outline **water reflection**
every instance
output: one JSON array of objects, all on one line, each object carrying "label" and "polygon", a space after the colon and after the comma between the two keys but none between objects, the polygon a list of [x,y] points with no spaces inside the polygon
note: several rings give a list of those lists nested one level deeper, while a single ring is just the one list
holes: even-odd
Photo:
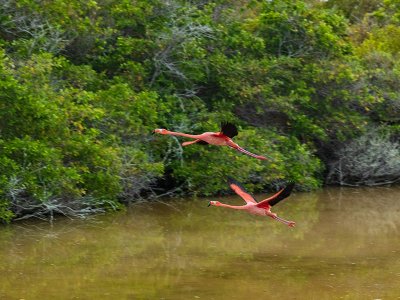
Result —
[{"label": "water reflection", "polygon": [[[271,219],[249,215],[244,212],[206,206],[210,199],[184,200],[176,201],[170,205],[158,204],[136,206],[125,212],[97,217],[89,221],[73,220],[59,220],[52,225],[35,222],[18,224],[0,228],[0,299],[196,299],[247,299],[255,297],[263,299],[366,299],[383,298],[396,299],[400,294],[398,283],[400,279],[399,236],[400,189],[388,188],[364,189],[347,189],[331,188],[313,193],[297,193],[276,206],[275,211],[283,217],[296,221],[296,228],[292,229]],[[242,203],[238,196],[218,200],[237,205]]]},{"label": "water reflection", "polygon": [[400,191],[397,189],[394,193],[393,188],[381,187],[376,188],[349,188],[343,189],[327,190],[327,194],[329,201],[326,201],[327,208],[336,212],[341,220],[340,224],[345,227],[352,228],[352,231],[357,231],[357,235],[387,235],[391,232],[396,233],[400,227],[400,220],[399,216],[400,210]]}]

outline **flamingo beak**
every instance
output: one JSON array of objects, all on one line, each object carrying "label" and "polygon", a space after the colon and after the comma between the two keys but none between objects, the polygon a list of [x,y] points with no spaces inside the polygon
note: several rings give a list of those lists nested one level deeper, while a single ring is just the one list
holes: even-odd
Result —
[{"label": "flamingo beak", "polygon": [[207,206],[210,207],[211,206],[211,202],[209,202]]}]

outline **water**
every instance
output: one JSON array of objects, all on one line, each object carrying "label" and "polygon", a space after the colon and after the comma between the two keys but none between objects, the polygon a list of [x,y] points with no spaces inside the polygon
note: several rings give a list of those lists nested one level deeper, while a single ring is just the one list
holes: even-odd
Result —
[{"label": "water", "polygon": [[[400,299],[400,188],[375,188],[351,189],[328,188],[314,193],[296,193],[276,206],[274,211],[284,218],[296,221],[296,228],[290,228],[274,220],[218,207],[207,207],[208,199],[187,199],[165,204],[143,204],[119,213],[100,216],[84,221],[59,218],[53,225],[43,222],[26,222],[0,227],[0,299],[230,299]],[[242,204],[241,199],[234,197],[215,199],[225,203]]]}]

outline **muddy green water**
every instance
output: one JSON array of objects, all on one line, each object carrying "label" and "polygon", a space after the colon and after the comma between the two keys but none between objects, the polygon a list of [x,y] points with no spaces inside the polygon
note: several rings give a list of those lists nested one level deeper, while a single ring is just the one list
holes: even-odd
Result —
[{"label": "muddy green water", "polygon": [[[171,202],[167,205],[159,203],[137,205],[124,212],[100,216],[87,220],[73,220],[58,218],[53,225],[43,222],[26,222],[0,227],[0,299],[247,299],[400,299],[400,188],[372,188],[352,189],[329,188],[313,193],[296,193],[274,208],[280,216],[297,222],[297,228],[291,228],[270,219],[218,207],[207,207],[208,199],[187,199]],[[225,203],[242,204],[237,196],[217,199]]]}]

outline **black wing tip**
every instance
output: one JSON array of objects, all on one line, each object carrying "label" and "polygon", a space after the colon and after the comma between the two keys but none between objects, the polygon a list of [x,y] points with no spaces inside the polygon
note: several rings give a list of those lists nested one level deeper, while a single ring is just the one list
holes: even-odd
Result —
[{"label": "black wing tip", "polygon": [[238,130],[236,125],[230,122],[221,122],[221,127],[220,131],[227,136],[231,138],[232,138],[237,135],[238,135]]},{"label": "black wing tip", "polygon": [[289,181],[285,187],[285,189],[288,189],[293,190],[294,186],[295,188],[296,183],[293,181]]},{"label": "black wing tip", "polygon": [[287,185],[284,187],[279,195],[269,203],[272,206],[276,205],[278,203],[284,199],[290,196],[293,189],[295,185],[295,182],[291,181],[289,181]]},{"label": "black wing tip", "polygon": [[291,181],[290,181],[284,186],[282,194],[284,194],[288,196],[289,196],[295,186],[295,182]]},{"label": "black wing tip", "polygon": [[237,127],[234,123],[226,121],[223,121],[219,124],[221,125],[221,129],[228,127],[234,128],[237,129]]},{"label": "black wing tip", "polygon": [[239,186],[241,185],[238,181],[233,178],[229,176],[228,175],[227,180],[228,184],[231,185],[229,184],[234,184]]}]

